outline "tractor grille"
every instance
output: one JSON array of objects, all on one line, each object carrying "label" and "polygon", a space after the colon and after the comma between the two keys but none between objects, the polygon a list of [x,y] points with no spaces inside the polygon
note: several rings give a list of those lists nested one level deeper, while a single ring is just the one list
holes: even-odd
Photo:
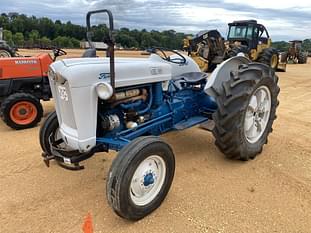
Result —
[{"label": "tractor grille", "polygon": [[77,129],[76,124],[74,116],[72,98],[68,82],[63,83],[65,84],[56,83],[55,88],[55,92],[57,97],[55,99],[56,110],[57,110],[61,125],[64,125],[73,129]]}]

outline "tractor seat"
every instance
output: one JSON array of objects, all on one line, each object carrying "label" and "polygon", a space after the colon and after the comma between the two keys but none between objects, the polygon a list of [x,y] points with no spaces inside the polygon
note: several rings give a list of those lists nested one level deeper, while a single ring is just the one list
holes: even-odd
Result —
[{"label": "tractor seat", "polygon": [[83,53],[82,57],[84,58],[88,58],[97,57],[96,53],[96,49],[94,48],[90,48],[88,49]]},{"label": "tractor seat", "polygon": [[189,84],[193,85],[200,84],[200,83],[208,78],[208,74],[207,73],[199,72],[188,72],[190,73],[185,73],[179,76],[173,77],[174,82],[175,81],[180,81]]}]

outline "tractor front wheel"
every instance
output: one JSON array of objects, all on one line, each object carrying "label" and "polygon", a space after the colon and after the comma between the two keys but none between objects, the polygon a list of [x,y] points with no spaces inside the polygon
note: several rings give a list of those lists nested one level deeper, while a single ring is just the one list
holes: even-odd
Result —
[{"label": "tractor front wheel", "polygon": [[216,94],[216,100],[218,107],[217,111],[213,115],[215,126],[213,130],[213,134],[216,140],[215,143],[220,150],[230,159],[248,160],[254,158],[262,151],[263,145],[267,143],[267,139],[270,132],[272,132],[272,126],[276,116],[276,109],[279,103],[277,98],[280,90],[277,84],[278,78],[272,69],[260,63],[249,63],[251,64],[241,66],[237,72],[232,72],[229,80],[223,83],[222,88]]},{"label": "tractor front wheel", "polygon": [[[43,151],[42,156],[45,158],[49,156],[53,155],[52,148],[57,149],[58,154],[64,157],[69,158],[70,158],[83,155],[80,151],[74,150],[67,145],[62,138],[62,137],[56,112],[54,111],[49,114],[43,123],[40,129],[39,133],[39,137],[40,145]],[[58,159],[57,158],[57,163],[61,166],[67,168],[67,169],[76,170],[74,166],[75,165],[69,165],[64,162],[66,161],[62,161]]]},{"label": "tractor front wheel", "polygon": [[43,109],[39,99],[32,95],[27,93],[15,93],[6,98],[1,105],[1,115],[4,122],[10,127],[14,129],[24,129],[33,127],[41,120],[43,113]]},{"label": "tractor front wheel", "polygon": [[265,49],[260,53],[257,61],[264,64],[268,65],[270,67],[275,71],[277,70],[278,65],[279,61],[279,57],[278,52],[275,48],[269,48]]},{"label": "tractor front wheel", "polygon": [[136,139],[122,149],[112,163],[108,176],[106,191],[108,202],[115,212],[121,217],[131,220],[139,220],[152,212],[159,207],[166,196],[170,188],[173,179],[175,167],[175,161],[173,152],[170,146],[158,137],[152,136],[142,137]]}]

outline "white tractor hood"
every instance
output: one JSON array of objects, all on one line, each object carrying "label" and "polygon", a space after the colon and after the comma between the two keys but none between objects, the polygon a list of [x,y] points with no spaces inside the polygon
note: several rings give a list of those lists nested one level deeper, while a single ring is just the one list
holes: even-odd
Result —
[{"label": "white tractor hood", "polygon": [[[163,60],[163,59],[156,55],[152,55],[148,58],[115,58],[115,77],[116,87],[120,87],[136,85],[146,83],[160,82],[170,80],[172,76],[172,66]],[[71,59],[66,59],[56,62],[51,65],[52,70],[69,82],[69,86],[72,88],[87,86],[93,85],[100,82],[110,82],[110,65],[109,58],[75,58]]]}]

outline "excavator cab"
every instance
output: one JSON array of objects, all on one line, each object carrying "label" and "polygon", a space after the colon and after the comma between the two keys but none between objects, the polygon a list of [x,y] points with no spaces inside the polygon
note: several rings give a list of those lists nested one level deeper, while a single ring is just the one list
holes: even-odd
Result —
[{"label": "excavator cab", "polygon": [[234,21],[233,23],[229,23],[229,30],[228,34],[227,39],[230,44],[236,44],[244,46],[246,51],[249,52],[252,50],[256,50],[252,52],[254,59],[257,59],[258,55],[257,49],[261,52],[262,50],[271,46],[271,40],[269,34],[267,30],[262,24],[258,24],[256,20],[244,20],[242,21]]},{"label": "excavator cab", "polygon": [[280,60],[278,51],[274,48],[272,48],[272,41],[267,30],[264,25],[258,24],[256,20],[243,20],[239,21],[235,21],[228,24],[229,28],[227,39],[227,57],[232,57],[236,55],[241,52],[247,55],[251,60],[266,64],[275,70],[279,69],[285,71],[286,67],[286,62],[284,65],[284,61]]}]

